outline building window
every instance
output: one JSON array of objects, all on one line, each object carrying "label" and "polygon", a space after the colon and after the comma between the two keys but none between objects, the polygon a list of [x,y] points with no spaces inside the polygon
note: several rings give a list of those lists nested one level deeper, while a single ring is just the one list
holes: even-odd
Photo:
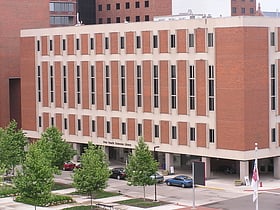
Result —
[{"label": "building window", "polygon": [[54,117],[51,117],[51,125],[53,128],[54,124]]},{"label": "building window", "polygon": [[177,130],[176,126],[172,126],[172,139],[177,139]]},{"label": "building window", "polygon": [[76,92],[77,90],[77,104],[81,104],[81,83],[80,70],[80,66],[77,66],[76,79],[77,85],[76,89],[77,87]]},{"label": "building window", "polygon": [[250,14],[254,14],[255,12],[254,8],[250,8]]},{"label": "building window", "polygon": [[158,108],[159,106],[159,77],[158,66],[156,65],[154,65],[153,72],[153,80],[154,84],[153,85],[154,101],[154,108]]},{"label": "building window", "polygon": [[214,43],[213,40],[213,33],[208,33],[208,47],[213,47]]},{"label": "building window", "polygon": [[127,22],[130,22],[130,16],[127,16],[126,19]]},{"label": "building window", "polygon": [[103,19],[101,18],[99,18],[98,23],[101,24],[103,23]]},{"label": "building window", "polygon": [[37,51],[40,51],[40,40],[37,40]]},{"label": "building window", "polygon": [[194,34],[189,34],[189,47],[194,47]]},{"label": "building window", "polygon": [[236,7],[232,7],[232,14],[236,14],[236,10],[237,11]]},{"label": "building window", "polygon": [[154,125],[154,136],[155,138],[159,138],[159,125]]},{"label": "building window", "polygon": [[176,46],[176,38],[175,34],[171,34],[171,44],[170,42],[171,48],[175,48]]},{"label": "building window", "polygon": [[51,103],[54,102],[54,75],[53,66],[50,66],[50,96],[51,98],[50,99]]},{"label": "building window", "polygon": [[137,73],[136,71],[137,75],[137,107],[142,107],[142,73],[141,66],[139,65],[137,65]]},{"label": "building window", "polygon": [[215,82],[214,77],[215,79],[214,72],[214,67],[213,65],[209,65],[208,70],[208,89],[209,105],[208,103],[209,107],[209,111],[214,111],[214,104],[215,88]]},{"label": "building window", "polygon": [[120,23],[120,17],[116,17],[116,23]]},{"label": "building window", "polygon": [[106,65],[105,68],[105,86],[106,90],[105,88],[106,96],[106,105],[110,105],[110,70],[108,65]]},{"label": "building window", "polygon": [[106,124],[106,133],[110,133],[111,131],[110,125],[110,121],[107,121]]},{"label": "building window", "polygon": [[246,11],[245,8],[241,8],[241,14],[245,14]]},{"label": "building window", "polygon": [[80,50],[80,42],[78,38],[76,40],[76,50]]},{"label": "building window", "polygon": [[145,1],[144,3],[146,8],[149,7],[149,1]]},{"label": "building window", "polygon": [[67,130],[68,128],[68,123],[67,118],[64,118],[64,129]]},{"label": "building window", "polygon": [[140,16],[136,16],[135,19],[136,22],[140,22]]},{"label": "building window", "polygon": [[65,51],[66,49],[66,40],[64,38],[62,41],[62,50]]},{"label": "building window", "polygon": [[92,132],[95,132],[96,130],[96,125],[95,120],[92,120],[91,123]]},{"label": "building window", "polygon": [[120,39],[120,45],[121,49],[124,49],[125,47],[125,41],[123,36],[121,36]]},{"label": "building window", "polygon": [[107,23],[111,23],[111,18],[107,18]]},{"label": "building window", "polygon": [[124,106],[126,105],[126,99],[125,101],[126,95],[126,83],[125,70],[125,66],[123,65],[121,65],[121,105]]},{"label": "building window", "polygon": [[272,32],[270,34],[270,44],[271,46],[275,46],[275,34],[276,33]]},{"label": "building window", "polygon": [[107,9],[107,10],[111,10],[111,5],[109,4],[106,5]]},{"label": "building window", "polygon": [[140,36],[136,36],[136,47],[137,49],[141,48],[141,37]]},{"label": "building window", "polygon": [[209,129],[209,141],[210,143],[214,143],[215,142],[215,138],[214,129]]},{"label": "building window", "polygon": [[53,49],[53,41],[51,40],[49,40],[49,50],[52,51]]},{"label": "building window", "polygon": [[195,141],[196,140],[195,129],[196,128],[192,127],[190,129],[190,139],[191,141]]},{"label": "building window", "polygon": [[92,65],[90,70],[91,80],[90,84],[91,86],[91,105],[94,105],[95,103],[95,70],[93,65]]},{"label": "building window", "polygon": [[65,64],[63,67],[63,99],[64,103],[67,103],[67,70]]},{"label": "building window", "polygon": [[102,5],[98,5],[98,11],[102,11]]},{"label": "building window", "polygon": [[142,136],[142,124],[138,123],[137,128],[137,130],[138,136]]},{"label": "building window", "polygon": [[125,4],[125,8],[128,9],[130,8],[130,2],[126,2]]},{"label": "building window", "polygon": [[141,2],[137,1],[135,3],[135,8],[140,8],[140,3]]},{"label": "building window", "polygon": [[158,36],[157,35],[153,35],[153,48],[158,48]]},{"label": "building window", "polygon": [[175,65],[171,65],[171,107],[172,109],[176,109],[176,67]]},{"label": "building window", "polygon": [[77,124],[78,130],[79,132],[81,129],[81,120],[79,118],[77,122],[78,126]]},{"label": "building window", "polygon": [[90,38],[90,49],[93,50],[94,50],[94,38]]},{"label": "building window", "polygon": [[271,130],[271,140],[272,142],[276,142],[276,130],[277,129],[273,128]]},{"label": "building window", "polygon": [[195,69],[193,65],[192,64],[189,68],[189,102],[190,110],[194,110],[195,108]]},{"label": "building window", "polygon": [[105,37],[105,49],[109,49],[109,38],[107,37]]},{"label": "building window", "polygon": [[43,117],[39,116],[38,121],[38,126],[41,127],[42,127],[42,118]]},{"label": "building window", "polygon": [[146,20],[144,21],[149,21],[150,20],[149,15],[145,15],[144,19]]},{"label": "building window", "polygon": [[116,3],[116,10],[119,10],[120,8],[120,3]]},{"label": "building window", "polygon": [[122,135],[126,135],[126,123],[124,122],[122,122]]},{"label": "building window", "polygon": [[41,102],[41,69],[39,65],[37,68],[37,82],[38,88],[37,86],[38,90],[38,102]]},{"label": "building window", "polygon": [[275,110],[276,108],[276,71],[275,64],[272,64],[271,67],[270,74],[271,88],[270,92],[271,90],[271,110]]}]

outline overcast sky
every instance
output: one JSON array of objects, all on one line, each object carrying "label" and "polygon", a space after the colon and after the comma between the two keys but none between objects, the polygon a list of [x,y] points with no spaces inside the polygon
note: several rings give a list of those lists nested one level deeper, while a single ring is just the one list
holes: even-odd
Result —
[{"label": "overcast sky", "polygon": [[[214,17],[220,16],[221,15],[225,17],[230,15],[231,8],[230,7],[230,0],[173,0],[173,15],[175,15],[181,13],[186,13],[190,8],[194,14],[210,14]],[[270,11],[274,12],[278,9],[280,12],[280,0],[257,0],[257,8],[260,2],[262,11]]]}]

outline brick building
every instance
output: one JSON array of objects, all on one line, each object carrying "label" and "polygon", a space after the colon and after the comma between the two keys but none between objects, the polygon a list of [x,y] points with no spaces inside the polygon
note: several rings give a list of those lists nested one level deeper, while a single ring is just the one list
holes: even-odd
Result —
[{"label": "brick building", "polygon": [[0,84],[0,127],[7,126],[11,119],[16,119],[20,127],[21,122],[20,99],[20,29],[49,27],[49,5],[47,1],[41,0],[22,0],[17,2],[11,1],[1,1],[0,4],[1,13],[0,44]]},{"label": "brick building", "polygon": [[110,158],[122,160],[127,158],[128,153],[133,149],[139,137],[143,136],[151,150],[156,146],[160,146],[157,150],[158,159],[163,167],[168,168],[172,166],[186,168],[191,158],[202,159],[206,164],[207,176],[224,164],[231,165],[239,172],[241,178],[248,175],[251,167],[251,161],[254,157],[254,143],[258,142],[261,173],[274,170],[274,176],[280,178],[279,139],[280,134],[279,122],[279,76],[280,24],[278,18],[249,17],[248,16],[211,19],[202,19],[138,23],[123,23],[61,28],[54,28],[27,30],[21,31],[21,84],[22,92],[29,92],[22,96],[22,126],[28,137],[36,139],[48,126],[56,126],[62,131],[66,140],[72,143],[77,150],[90,141],[98,145],[104,145]]},{"label": "brick building", "polygon": [[231,0],[231,16],[255,16],[256,14],[256,0]]},{"label": "brick building", "polygon": [[[77,0],[49,0],[49,19],[50,25],[51,27],[64,26],[72,26],[76,24],[77,23],[76,19],[77,9]],[[84,1],[86,0],[82,0]]]}]

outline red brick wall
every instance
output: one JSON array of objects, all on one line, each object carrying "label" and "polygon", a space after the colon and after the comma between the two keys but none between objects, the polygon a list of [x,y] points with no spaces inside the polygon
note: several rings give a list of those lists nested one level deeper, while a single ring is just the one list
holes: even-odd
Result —
[{"label": "red brick wall", "polygon": [[74,46],[74,35],[67,35],[67,54],[70,55],[74,55],[74,51],[75,47]]},{"label": "red brick wall", "polygon": [[119,52],[119,39],[120,41],[119,33],[117,32],[111,32],[110,35],[110,51],[111,49],[110,53],[113,54],[118,54]]},{"label": "red brick wall", "polygon": [[134,54],[135,52],[135,32],[126,32],[125,35],[126,39],[125,42],[126,50],[126,54]]},{"label": "red brick wall", "polygon": [[136,137],[136,120],[132,118],[128,118],[127,121],[127,136],[128,140],[135,140],[133,141],[137,140]]},{"label": "red brick wall", "polygon": [[[28,37],[26,38],[22,38],[21,41],[21,55],[22,53],[21,61],[20,66],[21,64],[21,89],[26,91],[29,94],[22,94],[21,98],[22,114],[22,128],[28,130],[37,130],[36,128],[37,116],[38,118],[36,111],[36,92],[34,91],[36,88],[36,83],[34,82],[30,82],[30,80],[32,81],[36,81],[34,71],[35,68],[36,70],[34,57],[35,55],[35,41],[33,37]],[[3,101],[2,98],[0,101]],[[4,117],[2,120],[4,121]]]},{"label": "red brick wall", "polygon": [[68,64],[68,70],[67,74],[68,78],[68,104],[69,108],[75,108],[75,95],[76,97],[75,90],[75,82],[74,75],[75,77],[75,72],[74,67],[75,69],[74,63],[73,61],[69,61]]},{"label": "red brick wall", "polygon": [[152,93],[151,87],[152,87],[151,75],[152,69],[151,71],[152,65],[151,67],[152,63],[151,61],[143,61],[143,80],[143,111],[146,112],[151,112],[151,101],[152,97],[151,93]]},{"label": "red brick wall", "polygon": [[196,29],[195,30],[195,45],[196,53],[202,53],[206,52],[206,42],[205,44],[206,40],[206,29],[204,28],[198,28]]},{"label": "red brick wall", "polygon": [[169,35],[168,30],[160,30],[159,33],[159,49],[160,53],[168,53],[169,49]]},{"label": "red brick wall", "polygon": [[120,119],[117,117],[113,117],[112,120],[112,139],[120,139]]},{"label": "red brick wall", "polygon": [[168,85],[169,83],[168,69],[169,71],[168,61],[160,61],[159,70],[160,68],[159,82],[160,80],[160,112],[165,114],[169,113],[169,97],[170,97]]},{"label": "red brick wall", "polygon": [[[236,13],[233,13],[232,9],[231,11],[231,15],[234,16],[244,16],[242,15],[250,16],[254,16],[256,11],[256,0],[248,1],[250,0],[231,0],[231,8],[236,8]],[[254,14],[250,14],[250,8],[253,8],[254,10]],[[241,8],[245,8],[245,12],[244,15],[241,11]]]},{"label": "red brick wall", "polygon": [[147,54],[151,53],[151,38],[152,32],[150,31],[143,31],[141,36],[142,38],[142,52],[143,54]]},{"label": "red brick wall", "polygon": [[206,86],[207,82],[206,79],[206,75],[207,75],[205,67],[206,63],[205,60],[197,60],[196,63],[196,82],[197,82],[196,86],[197,94],[196,92],[197,98],[197,115],[200,116],[205,116],[206,114],[206,101],[207,97],[206,92],[207,91]]},{"label": "red brick wall", "polygon": [[62,107],[62,103],[61,98],[62,100],[61,92],[62,94],[61,79],[61,74],[62,76],[61,67],[61,62],[54,62],[54,69],[55,79],[54,77],[55,81],[55,106],[58,107]]},{"label": "red brick wall", "polygon": [[178,122],[178,144],[181,145],[188,145],[188,138],[187,133],[188,135],[187,131],[188,127],[187,128],[188,123],[186,122]]},{"label": "red brick wall", "polygon": [[104,110],[104,85],[103,87],[104,76],[103,71],[104,73],[104,63],[101,61],[97,61],[96,64],[96,81],[99,81],[97,82],[96,83],[96,106],[97,110]]},{"label": "red brick wall", "polygon": [[185,29],[179,29],[176,31],[177,37],[177,42],[176,44],[177,48],[177,53],[183,53],[187,52],[187,30]]},{"label": "red brick wall", "polygon": [[82,116],[82,128],[83,136],[90,136],[90,131],[89,120],[89,116],[84,116],[86,115]]},{"label": "red brick wall", "polygon": [[162,144],[169,144],[169,140],[170,136],[169,138],[170,126],[170,122],[168,121],[162,121],[164,120],[160,121],[160,139]]},{"label": "red brick wall", "polygon": [[245,150],[254,149],[254,144],[257,140],[261,149],[269,146],[268,137],[269,132],[268,113],[269,109],[268,102],[269,94],[268,76],[267,71],[262,70],[268,68],[268,28],[246,27],[237,27],[235,28],[217,28],[215,32],[216,36],[216,92],[217,142],[217,148],[236,150]]},{"label": "red brick wall", "polygon": [[61,55],[61,36],[59,35],[55,35],[54,38],[54,54],[57,55]]},{"label": "red brick wall", "polygon": [[187,70],[187,61],[183,60],[178,60],[177,63],[177,82],[178,86],[177,91],[178,110],[178,114],[186,115],[187,113],[187,100],[188,102],[187,95],[187,88],[186,88],[188,85],[187,76],[186,72],[187,74],[186,68]]},{"label": "red brick wall", "polygon": [[197,147],[206,147],[206,124],[202,123],[198,123],[197,126]]},{"label": "red brick wall", "polygon": [[147,142],[152,142],[152,137],[153,139],[152,134],[152,120],[144,119],[143,122],[144,127],[143,125],[144,130],[143,128],[144,134],[144,141]]},{"label": "red brick wall", "polygon": [[89,52],[89,34],[81,34],[81,54],[83,55],[87,55]]}]

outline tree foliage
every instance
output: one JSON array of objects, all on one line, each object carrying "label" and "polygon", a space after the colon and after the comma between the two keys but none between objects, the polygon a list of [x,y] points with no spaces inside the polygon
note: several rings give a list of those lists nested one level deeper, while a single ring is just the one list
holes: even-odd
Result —
[{"label": "tree foliage", "polygon": [[73,158],[73,157],[76,153],[73,149],[70,144],[69,144],[62,138],[62,134],[57,128],[53,127],[48,127],[45,131],[41,136],[41,146],[46,147],[44,148],[48,151],[47,154],[48,156],[51,160],[51,165],[60,168],[62,167],[64,162],[68,161]]},{"label": "tree foliage", "polygon": [[51,160],[47,156],[43,148],[37,143],[33,143],[30,147],[25,160],[22,166],[22,170],[18,172],[18,173],[14,180],[14,184],[18,190],[19,194],[22,198],[27,198],[33,200],[35,204],[35,207],[46,200],[51,196],[51,189],[54,183],[53,179],[54,177],[54,169],[51,164]]},{"label": "tree foliage", "polygon": [[104,152],[103,148],[97,146],[89,142],[88,150],[87,148],[85,151],[86,152],[82,154],[81,159],[81,168],[75,170],[75,171],[73,179],[73,184],[79,192],[84,193],[85,193],[91,196],[91,205],[92,203],[93,193],[97,191],[104,190],[107,185],[107,183],[110,173],[109,167],[105,152]]},{"label": "tree foliage", "polygon": [[135,152],[129,155],[128,162],[128,164],[126,168],[126,172],[128,179],[128,183],[129,183],[134,186],[143,186],[144,192],[144,200],[145,198],[145,186],[154,184],[155,182],[156,181],[149,176],[154,175],[157,170],[158,166],[157,162],[154,158],[146,143],[144,142],[143,138],[140,138],[135,148]]},{"label": "tree foliage", "polygon": [[17,122],[13,119],[6,128],[0,128],[0,163],[7,169],[8,169],[12,168],[14,173],[14,167],[19,164],[24,160],[26,153],[24,149],[27,144],[28,143],[27,138],[24,134],[23,131],[17,128]]}]

